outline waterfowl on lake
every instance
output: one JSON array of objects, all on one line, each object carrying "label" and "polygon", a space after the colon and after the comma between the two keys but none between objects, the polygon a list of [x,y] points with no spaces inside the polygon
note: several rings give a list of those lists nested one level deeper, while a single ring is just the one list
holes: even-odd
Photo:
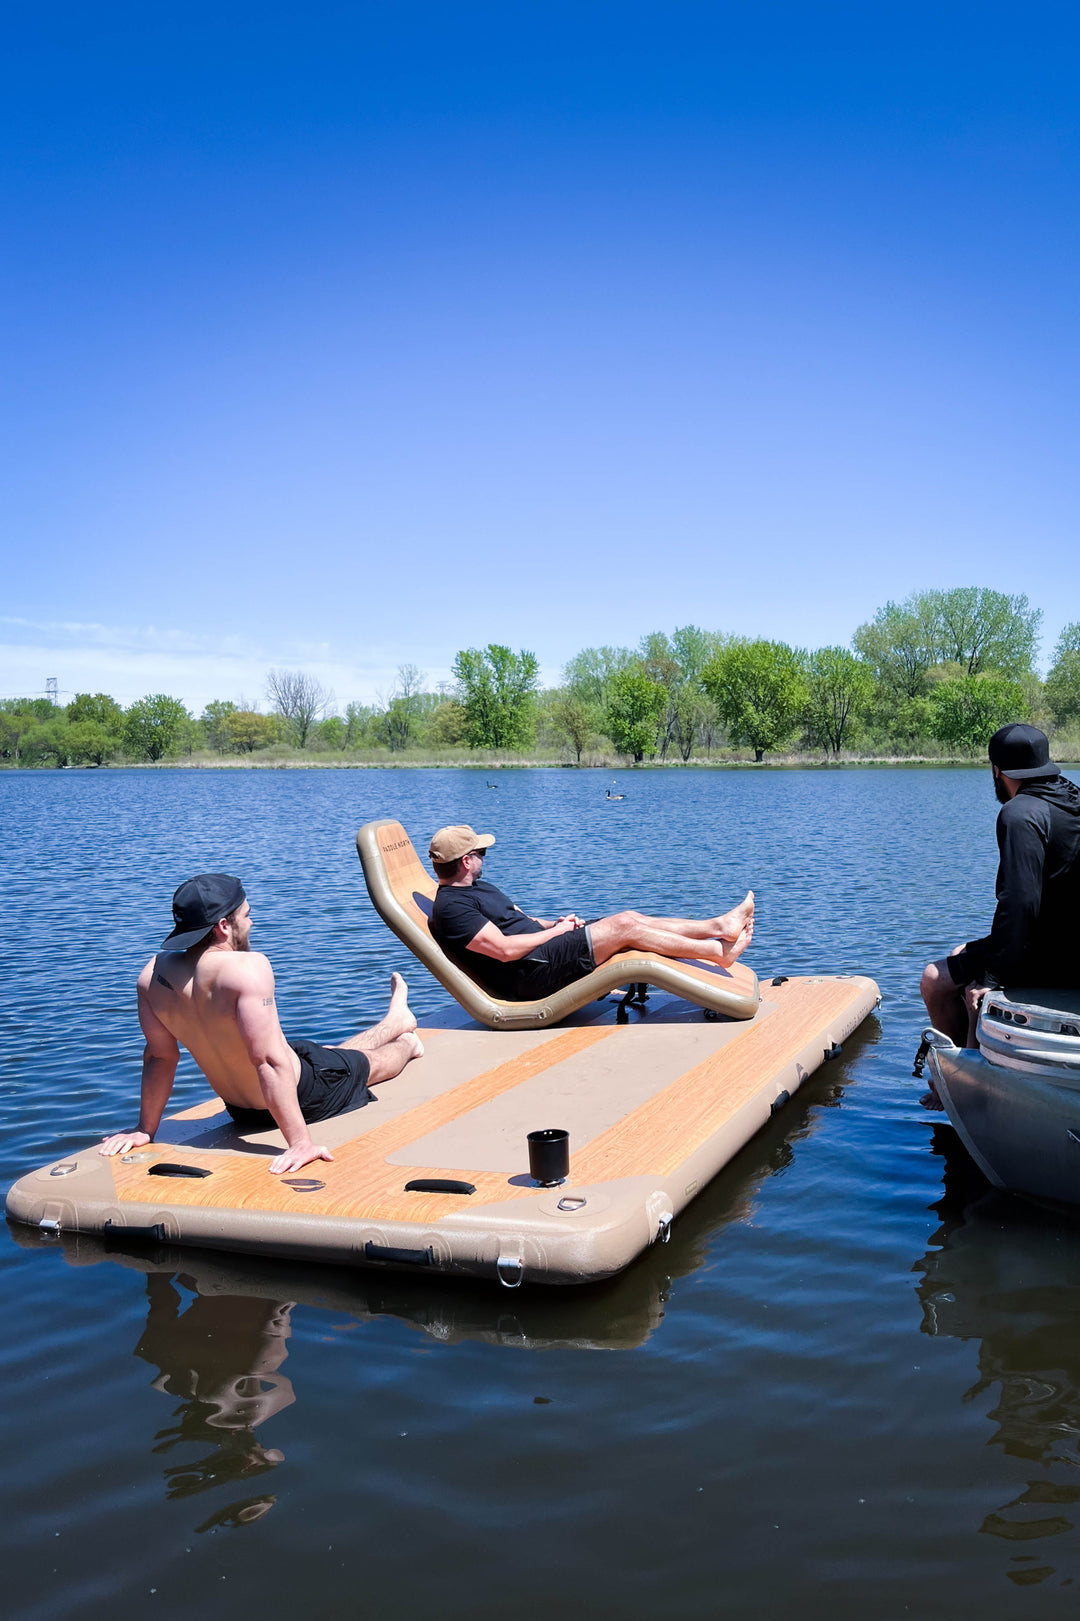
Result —
[{"label": "waterfowl on lake", "polygon": [[[625,793],[621,792],[613,792],[611,788],[608,788],[606,795],[607,800],[622,800],[626,798]],[[614,788],[616,784],[612,784],[612,788]]]}]

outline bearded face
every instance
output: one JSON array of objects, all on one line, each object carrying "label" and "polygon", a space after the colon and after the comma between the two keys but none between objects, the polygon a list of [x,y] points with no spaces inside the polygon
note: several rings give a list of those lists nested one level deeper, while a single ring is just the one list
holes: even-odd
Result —
[{"label": "bearded face", "polygon": [[1004,779],[1000,774],[995,774],[993,780],[995,796],[998,802],[1004,804],[1008,803],[1011,797],[1006,786]]}]

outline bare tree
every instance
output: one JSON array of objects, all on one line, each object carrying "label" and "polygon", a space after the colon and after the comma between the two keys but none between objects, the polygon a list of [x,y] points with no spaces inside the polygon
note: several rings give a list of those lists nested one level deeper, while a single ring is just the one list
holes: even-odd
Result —
[{"label": "bare tree", "polygon": [[300,670],[271,669],[267,677],[266,691],[274,711],[280,716],[290,739],[297,748],[304,748],[312,727],[333,702],[334,695],[314,677]]}]

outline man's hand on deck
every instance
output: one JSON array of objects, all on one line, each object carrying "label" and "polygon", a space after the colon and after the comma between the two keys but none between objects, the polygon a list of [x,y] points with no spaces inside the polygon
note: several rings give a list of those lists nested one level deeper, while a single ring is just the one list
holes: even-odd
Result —
[{"label": "man's hand on deck", "polygon": [[327,1147],[315,1145],[310,1139],[306,1142],[293,1145],[270,1163],[269,1169],[272,1173],[279,1174],[288,1171],[295,1171],[315,1160],[333,1161],[333,1156]]},{"label": "man's hand on deck", "polygon": [[106,1156],[128,1153],[135,1148],[144,1146],[152,1142],[152,1137],[145,1132],[138,1130],[132,1132],[118,1133],[106,1138],[99,1146],[99,1153]]}]

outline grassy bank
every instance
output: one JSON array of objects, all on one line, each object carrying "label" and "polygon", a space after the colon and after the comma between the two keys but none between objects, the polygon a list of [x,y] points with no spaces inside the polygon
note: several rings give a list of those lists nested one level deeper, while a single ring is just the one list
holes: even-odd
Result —
[{"label": "grassy bank", "polygon": [[[513,769],[559,769],[613,772],[808,769],[966,767],[985,765],[985,754],[928,753],[908,754],[842,753],[839,758],[824,759],[819,751],[778,752],[756,763],[750,751],[719,750],[710,758],[652,760],[636,766],[621,756],[598,754],[574,762],[562,754],[518,754],[454,749],[442,750],[316,752],[281,748],[234,755],[205,751],[150,762],[117,758],[99,766],[34,765],[28,769],[77,771],[118,769],[189,770],[344,770],[461,769],[490,773]],[[1080,761],[1080,749],[1057,750],[1055,756],[1063,764]],[[20,769],[18,761],[0,762],[0,769]]]}]

